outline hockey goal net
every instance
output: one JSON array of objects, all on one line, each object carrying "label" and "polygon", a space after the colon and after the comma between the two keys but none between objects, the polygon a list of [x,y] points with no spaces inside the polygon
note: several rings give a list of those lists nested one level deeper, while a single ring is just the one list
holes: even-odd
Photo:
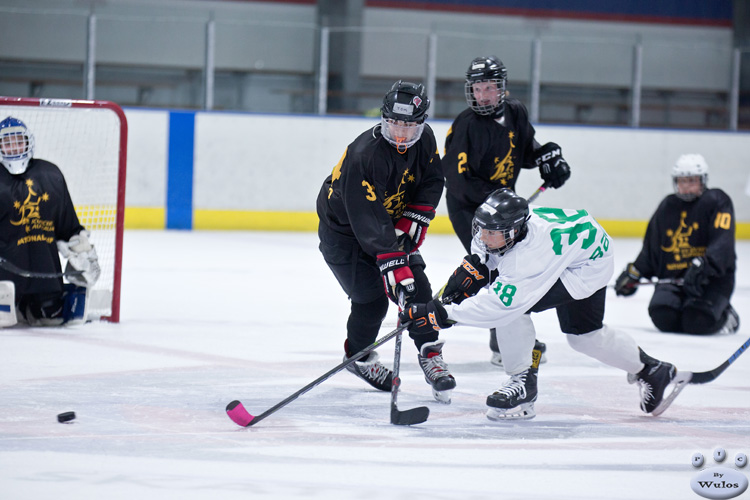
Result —
[{"label": "hockey goal net", "polygon": [[119,322],[125,192],[127,138],[127,122],[122,109],[116,104],[106,101],[94,101],[0,97],[0,121],[9,116],[21,119],[35,137],[34,157],[47,160],[57,165],[64,174],[80,222],[90,233],[90,239],[96,249],[102,273],[95,286],[88,293],[88,318]]}]

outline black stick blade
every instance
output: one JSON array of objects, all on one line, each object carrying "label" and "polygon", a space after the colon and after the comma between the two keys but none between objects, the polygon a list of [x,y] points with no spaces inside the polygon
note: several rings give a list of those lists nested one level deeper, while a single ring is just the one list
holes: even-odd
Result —
[{"label": "black stick blade", "polygon": [[392,408],[391,413],[391,423],[395,425],[413,425],[425,422],[429,416],[429,408],[424,406],[401,411],[396,408]]}]

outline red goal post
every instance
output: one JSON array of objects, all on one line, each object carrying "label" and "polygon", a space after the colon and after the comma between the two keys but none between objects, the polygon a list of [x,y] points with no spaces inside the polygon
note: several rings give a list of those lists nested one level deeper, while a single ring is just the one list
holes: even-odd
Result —
[{"label": "red goal post", "polygon": [[115,103],[103,101],[7,97],[0,96],[0,121],[9,116],[17,118],[25,123],[35,138],[34,157],[47,160],[57,165],[63,173],[81,224],[91,233],[91,240],[96,249],[102,271],[100,278],[89,293],[88,308],[89,318],[119,322],[127,150],[127,121],[123,110]]}]

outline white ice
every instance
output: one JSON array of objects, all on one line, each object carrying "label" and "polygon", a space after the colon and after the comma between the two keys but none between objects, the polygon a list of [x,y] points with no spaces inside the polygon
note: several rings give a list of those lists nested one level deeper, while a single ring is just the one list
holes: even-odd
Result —
[{"label": "white ice", "polygon": [[[485,399],[506,376],[489,363],[488,332],[459,326],[444,332],[444,354],[458,382],[451,405],[436,404],[416,362],[416,351],[408,337],[403,344],[401,410],[426,404],[432,412],[427,423],[406,428],[389,424],[389,394],[374,391],[348,372],[339,373],[251,428],[239,428],[225,415],[225,405],[238,398],[253,415],[263,412],[340,363],[349,303],[320,256],[315,233],[127,231],[125,237],[122,320],[119,324],[96,323],[60,329],[18,328],[0,330],[0,499],[259,499],[538,499],[698,499],[689,484],[697,472],[690,463],[694,452],[705,454],[707,467],[713,467],[713,449],[724,447],[730,468],[737,453],[750,454],[750,353],[739,358],[713,384],[688,386],[667,412],[658,419],[640,412],[637,387],[627,384],[625,374],[571,350],[551,311],[534,316],[539,338],[547,344],[549,361],[541,366],[536,420],[497,424],[484,418]],[[657,333],[647,316],[648,288],[625,300],[609,290],[605,322],[630,333],[648,353],[692,372],[713,369],[740,347],[750,333],[750,242],[739,241],[738,281],[733,303],[744,321],[736,335],[696,337]],[[441,286],[464,255],[454,235],[431,235],[423,251],[433,286]],[[616,238],[617,273],[637,255],[640,241]],[[71,424],[57,424],[56,414],[74,410],[78,418]],[[380,334],[394,329],[396,313],[392,307]],[[392,363],[393,347],[391,342],[379,350],[384,361]]]}]

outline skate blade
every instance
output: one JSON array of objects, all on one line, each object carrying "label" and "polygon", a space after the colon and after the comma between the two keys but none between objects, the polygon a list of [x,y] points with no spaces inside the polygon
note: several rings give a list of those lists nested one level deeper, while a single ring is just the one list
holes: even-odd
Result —
[{"label": "skate blade", "polygon": [[443,404],[451,404],[451,398],[452,390],[438,391],[432,388],[432,393],[435,400]]},{"label": "skate blade", "polygon": [[666,396],[662,401],[651,413],[654,416],[658,416],[668,409],[668,408],[680,393],[686,386],[692,378],[692,372],[684,372],[677,371],[674,378],[670,383],[670,385],[674,384],[674,388],[667,398]]},{"label": "skate blade", "polygon": [[489,407],[486,413],[486,417],[490,420],[495,421],[524,420],[533,419],[536,415],[533,402],[531,403],[525,403],[513,408],[508,409],[504,409]]}]

